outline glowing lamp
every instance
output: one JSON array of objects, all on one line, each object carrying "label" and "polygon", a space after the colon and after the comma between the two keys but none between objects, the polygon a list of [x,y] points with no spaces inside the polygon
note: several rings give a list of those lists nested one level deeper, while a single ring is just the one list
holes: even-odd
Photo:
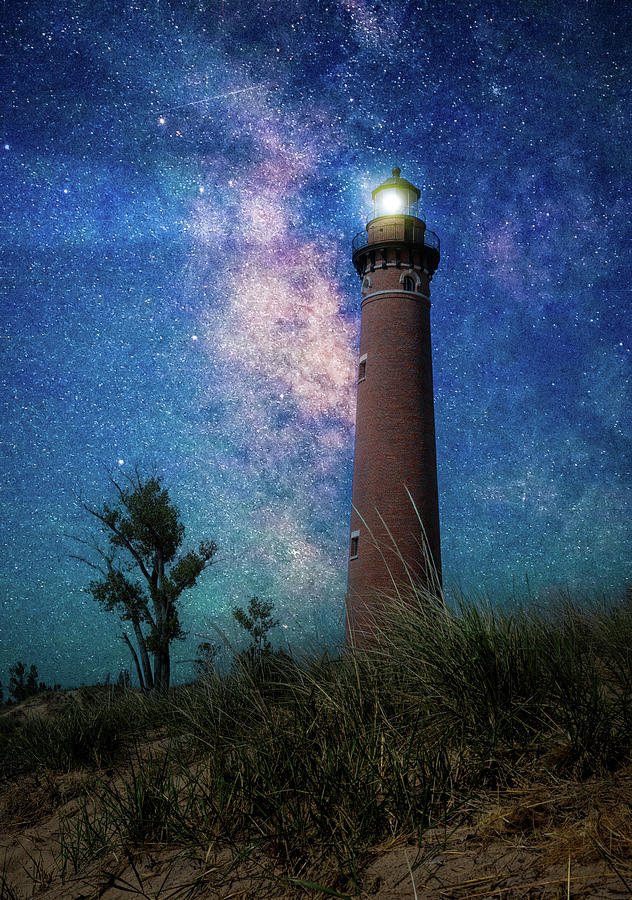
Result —
[{"label": "glowing lamp", "polygon": [[385,214],[394,213],[401,213],[404,209],[406,205],[406,197],[402,192],[395,188],[383,191],[379,198],[380,206]]},{"label": "glowing lamp", "polygon": [[389,215],[403,215],[418,216],[418,203],[420,196],[420,191],[408,181],[400,177],[401,171],[397,166],[392,171],[392,176],[372,192],[374,203],[374,218]]}]

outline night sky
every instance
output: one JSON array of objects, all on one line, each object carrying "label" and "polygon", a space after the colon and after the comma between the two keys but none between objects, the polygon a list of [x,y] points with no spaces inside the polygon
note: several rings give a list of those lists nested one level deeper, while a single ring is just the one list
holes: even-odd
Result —
[{"label": "night sky", "polygon": [[185,600],[181,619],[191,637],[173,646],[174,680],[187,679],[196,642],[216,638],[212,622],[236,637],[231,609],[256,594],[275,603],[280,644],[342,640],[351,482],[360,285],[351,263],[351,240],[371,211],[371,191],[397,166],[421,191],[422,218],[441,238],[441,262],[432,284],[432,332],[443,563],[446,586],[501,597],[567,588],[577,594],[620,594],[630,582],[630,194],[629,20],[624,3],[590,0],[512,3],[402,0],[213,0],[127,4],[35,0],[3,3],[2,180],[2,491],[0,680],[17,659],[36,664],[43,680],[87,684],[131,665],[114,616],[103,613],[85,590],[92,574],[69,556],[90,525],[78,497],[97,504],[110,497],[107,470],[157,469],[182,513],[189,545],[208,537],[220,545],[219,559]]}]

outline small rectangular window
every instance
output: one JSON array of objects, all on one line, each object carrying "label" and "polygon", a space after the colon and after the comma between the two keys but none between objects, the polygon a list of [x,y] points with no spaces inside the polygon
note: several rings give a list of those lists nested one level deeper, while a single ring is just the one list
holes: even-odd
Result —
[{"label": "small rectangular window", "polygon": [[365,354],[359,359],[358,377],[358,381],[363,381],[366,377],[366,366],[367,354]]},{"label": "small rectangular window", "polygon": [[359,531],[351,532],[350,553],[350,558],[353,559],[358,557]]}]

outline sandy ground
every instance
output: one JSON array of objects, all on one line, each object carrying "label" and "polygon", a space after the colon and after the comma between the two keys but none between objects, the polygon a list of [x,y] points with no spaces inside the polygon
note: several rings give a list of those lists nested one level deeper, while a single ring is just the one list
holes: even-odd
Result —
[{"label": "sandy ground", "polygon": [[[376,847],[360,877],[361,898],[436,900],[511,900],[540,898],[614,900],[632,897],[632,765],[606,778],[585,781],[533,784],[509,791],[473,798],[466,823],[452,830],[433,829],[424,834],[422,842],[399,840]],[[125,900],[136,897],[167,900],[201,897],[228,900],[240,898],[283,898],[291,895],[280,882],[266,881],[254,861],[239,864],[230,871],[232,854],[210,848],[205,857],[192,858],[176,848],[147,846],[119,856],[112,852],[85,866],[78,873],[62,878],[59,851],[60,823],[77,809],[86,786],[94,779],[94,773],[78,771],[67,774],[38,772],[0,786],[0,900],[24,900],[33,896],[45,900]],[[23,716],[54,712],[59,701],[47,702],[34,698],[12,714]],[[335,894],[295,888],[292,897],[357,896],[352,892]]]},{"label": "sandy ground", "polygon": [[[535,816],[530,827],[516,827],[526,808],[538,803],[536,791],[530,799],[522,797],[522,805],[494,805],[480,813],[476,825],[460,826],[451,834],[439,829],[426,833],[421,847],[412,841],[378,848],[361,877],[362,897],[389,898],[459,898],[530,898],[630,898],[632,894],[624,882],[632,886],[632,859],[622,860],[620,845],[615,870],[604,858],[611,851],[590,841],[588,823],[566,821],[556,828],[550,817],[540,823]],[[4,878],[19,898],[36,897],[54,900],[102,897],[111,900],[141,897],[163,900],[190,897],[227,898],[287,897],[281,885],[263,882],[254,865],[238,867],[220,888],[229,860],[226,853],[193,860],[170,847],[150,847],[135,851],[128,857],[111,854],[62,882],[58,857],[60,817],[71,814],[86,775],[55,776],[52,783],[32,775],[8,786],[0,796],[0,860],[4,859]],[[590,815],[621,820],[622,812],[616,808],[617,783],[608,785],[612,798]],[[578,807],[592,790],[604,792],[606,784],[583,785],[577,798]],[[302,896],[328,896],[321,892],[305,891]],[[628,844],[632,843],[632,832],[627,832]],[[10,892],[0,896],[13,900]]]}]

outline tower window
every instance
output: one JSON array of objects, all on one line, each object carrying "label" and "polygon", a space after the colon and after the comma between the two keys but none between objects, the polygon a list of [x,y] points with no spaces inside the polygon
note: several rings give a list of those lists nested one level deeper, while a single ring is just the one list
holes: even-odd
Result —
[{"label": "tower window", "polygon": [[406,291],[415,292],[415,284],[413,278],[407,275],[403,280],[403,289]]},{"label": "tower window", "polygon": [[359,359],[358,376],[358,381],[363,381],[366,377],[366,368],[367,354],[365,354]]},{"label": "tower window", "polygon": [[351,533],[350,550],[350,559],[358,558],[358,549],[359,537],[360,533],[359,530]]}]

